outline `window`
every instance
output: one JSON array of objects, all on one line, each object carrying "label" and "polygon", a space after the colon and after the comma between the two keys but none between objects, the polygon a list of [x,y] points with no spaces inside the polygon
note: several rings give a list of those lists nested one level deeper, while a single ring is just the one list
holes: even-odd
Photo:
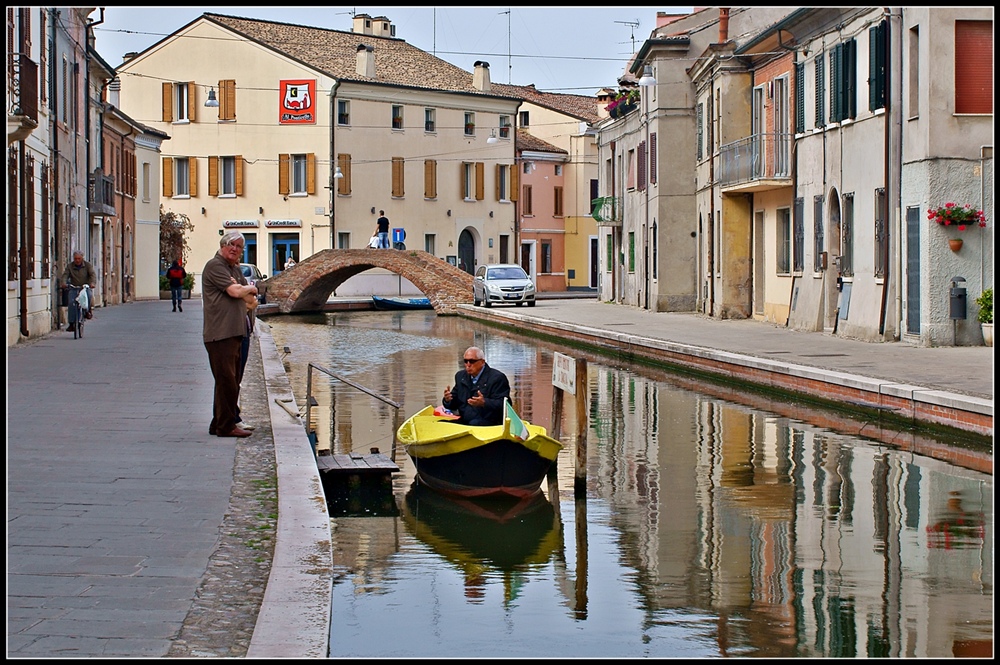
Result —
[{"label": "window", "polygon": [[993,21],[979,21],[957,20],[955,24],[955,114],[993,114]]},{"label": "window", "polygon": [[790,176],[790,155],[789,114],[788,77],[780,77],[773,80],[773,125],[775,134],[774,161],[774,176]]},{"label": "window", "polygon": [[554,188],[554,208],[553,212],[554,216],[559,217],[564,216],[564,187],[558,186]]},{"label": "window", "polygon": [[403,105],[392,105],[391,110],[391,125],[392,129],[397,130],[403,129]]},{"label": "window", "polygon": [[628,235],[628,272],[633,273],[635,272],[635,231],[630,231]]},{"label": "window", "polygon": [[830,121],[835,122],[840,122],[846,119],[852,119],[856,117],[856,88],[857,80],[856,69],[857,65],[856,48],[856,40],[852,38],[836,45],[831,52],[830,68],[831,74],[831,83],[830,90],[831,98]]},{"label": "window", "polygon": [[350,126],[350,100],[338,100],[337,105],[337,125]]},{"label": "window", "polygon": [[814,60],[815,70],[815,127],[818,128],[825,126],[825,81],[824,56],[821,52]]},{"label": "window", "polygon": [[636,153],[635,149],[629,149],[627,155],[627,171],[626,184],[627,188],[631,190],[635,189],[636,183]]},{"label": "window", "polygon": [[496,201],[510,201],[512,189],[511,182],[511,177],[512,165],[498,164],[496,167]]},{"label": "window", "polygon": [[429,233],[424,235],[424,251],[434,256],[436,249],[436,234]]},{"label": "window", "polygon": [[197,161],[195,157],[165,157],[163,161],[162,173],[163,179],[163,197],[193,197],[197,195]]},{"label": "window", "polygon": [[527,161],[522,163],[522,170],[525,175],[530,174],[534,167],[533,162]]},{"label": "window", "polygon": [[557,165],[554,165],[554,175],[557,176],[562,176],[563,174],[563,165],[559,164],[555,164]]},{"label": "window", "polygon": [[853,230],[854,214],[854,193],[847,193],[842,196],[842,220],[840,270],[841,276],[854,276],[853,261],[853,238],[854,234]]},{"label": "window", "polygon": [[885,278],[887,269],[886,261],[887,255],[887,200],[885,188],[876,188],[874,195],[875,212],[874,227],[875,234],[874,253],[874,277],[879,278]]},{"label": "window", "polygon": [[145,161],[142,165],[142,202],[149,202],[151,195],[151,164]]},{"label": "window", "polygon": [[541,264],[540,269],[541,273],[552,273],[552,245],[550,240],[541,240],[540,259]]},{"label": "window", "polygon": [[424,160],[424,197],[427,199],[437,199],[436,169],[436,160]]},{"label": "window", "polygon": [[611,272],[614,264],[614,253],[613,236],[609,233],[606,237],[606,272]]},{"label": "window", "polygon": [[236,84],[235,80],[219,80],[219,121],[236,121]]},{"label": "window", "polygon": [[335,181],[337,184],[337,193],[340,195],[351,195],[351,154],[340,153],[337,158],[337,165],[340,169],[343,177]]},{"label": "window", "polygon": [[518,118],[518,125],[523,128],[529,127],[529,111],[519,111]]},{"label": "window", "polygon": [[[912,26],[908,33],[908,43],[907,66],[908,74],[907,83],[908,97],[908,118],[916,118],[919,114],[920,85],[919,26]],[[956,72],[959,66],[956,62]]]},{"label": "window", "polygon": [[823,220],[823,196],[817,194],[814,199],[814,272],[820,272],[824,269],[822,257],[824,250],[825,236]]},{"label": "window", "polygon": [[474,181],[475,165],[470,162],[464,162],[462,165],[462,176],[461,189],[464,200],[469,201],[474,199]]},{"label": "window", "polygon": [[869,29],[869,110],[873,111],[885,107],[886,101],[887,75],[887,42],[888,38],[887,21],[883,21]]},{"label": "window", "polygon": [[163,82],[162,87],[162,122],[192,122],[195,117],[195,84],[191,82]]},{"label": "window", "polygon": [[794,67],[795,81],[795,133],[801,133],[805,131],[805,65],[802,63],[795,63]]},{"label": "window", "polygon": [[[316,193],[316,158],[314,153],[306,154],[279,154],[279,164],[278,193],[282,195],[304,195]],[[238,195],[242,195],[242,186],[239,187]]]},{"label": "window", "polygon": [[532,200],[532,186],[527,184],[522,186],[521,203],[522,214],[525,216],[533,215]]},{"label": "window", "polygon": [[703,158],[704,152],[704,104],[702,103],[697,105],[696,110],[696,157],[699,161]]},{"label": "window", "polygon": [[221,173],[221,195],[236,195],[236,164],[233,157],[223,157],[220,159]]},{"label": "window", "polygon": [[391,194],[393,198],[400,198],[404,196],[404,158],[400,157],[392,157],[391,162]]},{"label": "window", "polygon": [[475,133],[475,114],[471,112],[464,112],[464,134],[467,136],[473,136]]},{"label": "window", "polygon": [[803,272],[804,266],[804,223],[803,219],[804,205],[804,200],[801,196],[794,200],[793,219],[792,272],[797,273]]},{"label": "window", "polygon": [[431,108],[425,108],[424,116],[424,132],[435,132],[435,118],[436,114],[435,109]]},{"label": "window", "polygon": [[511,123],[510,116],[506,115],[499,115],[499,137],[506,139],[510,138],[511,132]]},{"label": "window", "polygon": [[788,274],[791,270],[792,232],[790,216],[790,209],[787,208],[777,209],[777,256],[776,271],[780,274]]}]

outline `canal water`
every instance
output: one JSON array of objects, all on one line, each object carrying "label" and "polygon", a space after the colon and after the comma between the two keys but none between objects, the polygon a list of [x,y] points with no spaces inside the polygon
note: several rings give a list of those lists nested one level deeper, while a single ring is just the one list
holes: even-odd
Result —
[{"label": "canal water", "polygon": [[[458,502],[414,486],[412,464],[400,450],[389,500],[350,511],[331,504],[335,578],[329,657],[552,658],[851,657],[990,657],[993,650],[993,487],[991,454],[948,455],[955,443],[760,394],[645,367],[624,367],[568,349],[552,347],[459,317],[437,317],[432,311],[396,312],[357,311],[267,318],[278,348],[290,347],[283,359],[298,403],[305,405],[307,365],[311,362],[402,405],[400,419],[440,399],[443,388],[452,384],[466,346],[483,347],[488,363],[509,375],[513,402],[524,419],[552,429],[552,365],[555,351],[587,361],[586,484],[575,484],[575,400],[566,399],[556,485],[539,500],[520,506]],[[318,454],[379,451],[392,455],[394,409],[356,388],[313,370]]]}]

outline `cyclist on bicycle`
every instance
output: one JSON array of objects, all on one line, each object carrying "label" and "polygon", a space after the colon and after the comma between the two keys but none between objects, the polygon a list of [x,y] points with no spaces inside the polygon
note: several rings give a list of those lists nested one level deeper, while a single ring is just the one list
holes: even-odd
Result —
[{"label": "cyclist on bicycle", "polygon": [[[73,256],[73,261],[67,265],[63,273],[62,278],[65,288],[70,286],[79,288],[90,287],[89,300],[89,305],[84,315],[88,319],[92,319],[93,293],[97,282],[96,273],[92,265],[85,260],[82,251],[74,251]],[[67,328],[68,332],[74,332],[75,324],[71,322]]]}]

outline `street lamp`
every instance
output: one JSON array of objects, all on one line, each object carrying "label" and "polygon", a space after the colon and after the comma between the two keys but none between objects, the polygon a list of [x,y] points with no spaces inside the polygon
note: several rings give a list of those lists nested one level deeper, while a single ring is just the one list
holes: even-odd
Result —
[{"label": "street lamp", "polygon": [[657,82],[653,75],[651,64],[645,64],[643,72],[643,76],[639,79],[638,84],[643,87],[649,87],[657,85]]},{"label": "street lamp", "polygon": [[219,107],[219,101],[217,100],[216,93],[213,85],[210,89],[207,100],[205,101],[204,106],[212,108]]},{"label": "street lamp", "polygon": [[491,133],[487,140],[487,144],[494,144],[499,143],[499,139],[496,135],[496,129],[492,130],[491,129]]}]

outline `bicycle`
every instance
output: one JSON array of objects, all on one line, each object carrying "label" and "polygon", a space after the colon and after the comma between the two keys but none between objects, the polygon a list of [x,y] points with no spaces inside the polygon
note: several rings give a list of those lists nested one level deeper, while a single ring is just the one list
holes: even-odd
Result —
[{"label": "bicycle", "polygon": [[68,285],[65,287],[68,292],[68,323],[73,327],[74,339],[82,338],[84,323],[87,318],[83,307],[80,301],[80,296],[82,291],[86,290],[88,306],[87,311],[89,311],[92,301],[92,292],[88,284],[82,287]]}]

